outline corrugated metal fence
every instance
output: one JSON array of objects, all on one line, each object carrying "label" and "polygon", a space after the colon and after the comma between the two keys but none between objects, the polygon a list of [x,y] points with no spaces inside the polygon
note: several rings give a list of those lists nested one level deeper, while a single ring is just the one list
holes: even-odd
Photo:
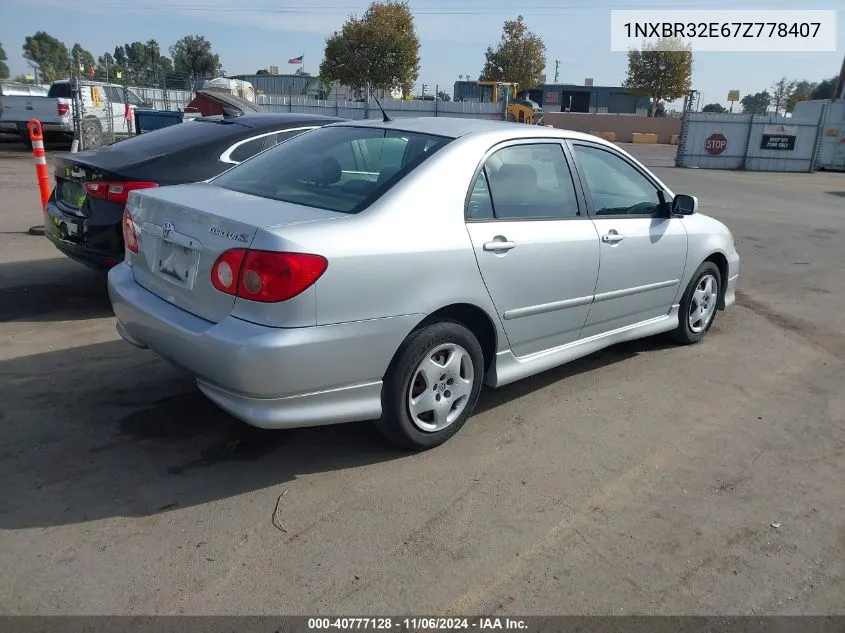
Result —
[{"label": "corrugated metal fence", "polygon": [[743,169],[753,171],[812,172],[815,168],[815,158],[819,137],[820,121],[813,118],[800,118],[764,115],[688,113],[683,120],[679,146],[676,156],[676,166],[712,169]]}]

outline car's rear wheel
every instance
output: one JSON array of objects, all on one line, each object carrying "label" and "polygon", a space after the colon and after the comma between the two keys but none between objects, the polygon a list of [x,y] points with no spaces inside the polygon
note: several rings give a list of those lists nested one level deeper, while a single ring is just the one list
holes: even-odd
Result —
[{"label": "car's rear wheel", "polygon": [[718,268],[713,262],[707,261],[699,266],[692,278],[681,300],[679,316],[679,324],[673,335],[676,341],[683,344],[691,344],[700,341],[708,332],[714,321],[721,289],[721,276]]},{"label": "car's rear wheel", "polygon": [[441,445],[457,433],[474,411],[482,387],[484,366],[483,351],[476,337],[465,326],[453,321],[442,321],[422,327],[410,334],[400,347],[385,377],[382,395],[382,416],[376,423],[380,431],[394,443],[412,450],[425,450]]}]

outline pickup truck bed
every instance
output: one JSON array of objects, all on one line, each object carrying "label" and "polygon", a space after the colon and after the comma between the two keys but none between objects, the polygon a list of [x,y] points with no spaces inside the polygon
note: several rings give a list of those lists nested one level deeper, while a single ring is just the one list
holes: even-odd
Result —
[{"label": "pickup truck bed", "polygon": [[29,121],[34,118],[40,120],[46,141],[69,140],[73,135],[73,127],[72,114],[69,100],[61,98],[53,98],[45,96],[0,96],[0,132],[19,134],[27,145],[29,140],[27,126]]}]

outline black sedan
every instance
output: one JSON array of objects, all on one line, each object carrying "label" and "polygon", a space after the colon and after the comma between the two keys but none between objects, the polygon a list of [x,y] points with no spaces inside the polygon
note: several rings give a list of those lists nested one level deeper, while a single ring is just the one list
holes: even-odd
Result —
[{"label": "black sedan", "polygon": [[62,253],[73,259],[96,269],[107,270],[123,260],[122,215],[130,190],[202,181],[213,177],[263,150],[309,130],[342,120],[337,118],[305,114],[261,113],[200,118],[140,135],[111,145],[77,153],[62,154],[55,158],[55,187],[47,204],[45,214],[45,235]]}]

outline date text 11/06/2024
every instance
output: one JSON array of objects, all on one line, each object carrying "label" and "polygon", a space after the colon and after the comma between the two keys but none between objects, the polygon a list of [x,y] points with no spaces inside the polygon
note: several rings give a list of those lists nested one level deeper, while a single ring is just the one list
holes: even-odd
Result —
[{"label": "date text 11/06/2024", "polygon": [[523,619],[496,617],[454,618],[419,617],[397,618],[351,618],[308,618],[308,629],[313,631],[326,630],[382,630],[421,631],[476,630],[480,631],[493,630],[527,630],[527,624]]}]

